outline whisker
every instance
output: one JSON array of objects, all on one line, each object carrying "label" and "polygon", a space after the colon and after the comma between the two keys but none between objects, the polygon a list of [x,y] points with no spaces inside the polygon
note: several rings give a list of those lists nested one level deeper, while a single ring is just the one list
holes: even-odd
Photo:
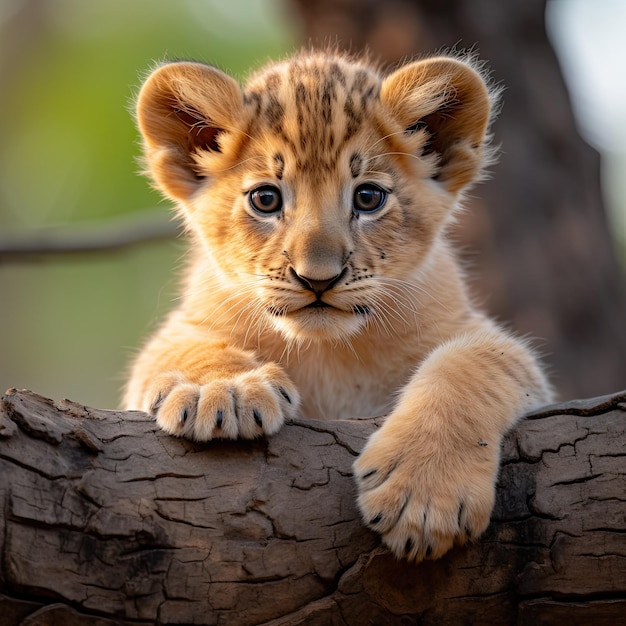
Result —
[{"label": "whisker", "polygon": [[363,159],[363,162],[368,162],[375,159],[385,156],[405,156],[413,158],[419,161],[421,161],[424,159],[419,155],[401,151],[394,151],[375,155],[367,158]]},{"label": "whisker", "polygon": [[388,282],[394,284],[396,284],[403,289],[411,290],[421,295],[423,294],[432,300],[446,311],[450,310],[448,306],[435,297],[430,290],[426,289],[422,284],[389,277],[380,277],[381,282]]},{"label": "whisker", "polygon": [[[226,124],[220,124],[220,128],[225,131],[240,134],[247,138],[263,151],[265,147],[255,138],[241,129],[235,126]],[[191,126],[193,128],[204,128],[209,127],[208,120],[200,119]],[[182,110],[193,117],[195,117],[198,113],[186,107],[182,106]]]},{"label": "whisker", "polygon": [[244,164],[250,161],[259,159],[263,160],[265,158],[261,155],[255,155],[239,161],[231,166],[220,169],[215,171],[220,173],[228,171]]},{"label": "whisker", "polygon": [[376,310],[380,315],[382,321],[387,325],[385,326],[388,330],[392,325],[390,322],[390,318],[392,318],[403,325],[407,325],[407,320],[405,316],[399,311],[395,310],[391,307],[385,305],[383,301],[378,300],[380,306]]},{"label": "whisker", "polygon": [[388,175],[388,172],[387,172],[383,170],[375,170],[369,169],[362,172],[363,176],[382,175]]},{"label": "whisker", "polygon": [[[221,314],[214,318],[216,312],[215,310],[209,313],[202,321],[202,323],[206,323],[211,317],[214,320],[208,330],[213,330],[220,320],[233,309],[237,308],[240,303],[240,299],[251,294],[256,295],[256,287],[247,286],[243,286],[224,300],[221,301],[218,306],[217,311],[219,311],[225,307],[225,309]],[[244,302],[243,305],[244,310],[250,306],[251,302]],[[232,316],[226,320],[227,322],[231,320],[233,316]]]},{"label": "whisker", "polygon": [[406,131],[404,129],[402,130],[393,132],[383,136],[372,144],[367,147],[367,151],[369,151],[376,147],[378,144],[394,136],[400,135],[404,135]]}]

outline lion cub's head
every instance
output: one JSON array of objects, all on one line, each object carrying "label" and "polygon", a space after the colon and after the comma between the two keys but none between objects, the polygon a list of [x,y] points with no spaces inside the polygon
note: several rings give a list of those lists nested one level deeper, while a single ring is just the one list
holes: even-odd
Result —
[{"label": "lion cub's head", "polygon": [[394,309],[402,306],[406,281],[416,280],[464,188],[477,179],[489,155],[486,139],[493,99],[480,73],[468,61],[445,57],[413,62],[386,76],[364,63],[324,53],[302,53],[287,61],[267,67],[242,87],[232,78],[215,68],[195,63],[170,63],[157,68],[145,82],[137,102],[137,120],[144,139],[147,166],[156,187],[179,204],[189,226],[202,244],[207,273],[232,286],[232,296],[254,301],[255,321],[279,329],[286,337],[310,340],[338,339],[371,327],[394,323]]}]

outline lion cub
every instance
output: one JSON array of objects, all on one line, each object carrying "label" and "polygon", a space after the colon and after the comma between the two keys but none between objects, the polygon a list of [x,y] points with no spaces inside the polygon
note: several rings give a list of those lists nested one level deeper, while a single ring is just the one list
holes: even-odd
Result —
[{"label": "lion cub", "polygon": [[473,307],[446,232],[465,191],[491,160],[488,131],[495,97],[471,58],[441,57],[412,62],[385,76],[366,62],[331,53],[304,52],[255,74],[244,87],[215,67],[185,62],[162,65],[148,77],[137,100],[137,121],[143,137],[147,170],[158,189],[176,202],[192,240],[193,257],[180,304],[136,358],[125,396],[125,407],[150,412],[164,431],[199,441],[270,436],[293,416],[338,419],[389,414],[383,426],[373,435],[354,465],[361,514],[395,554],[415,561],[436,557],[486,530],[493,505],[502,436],[522,413],[551,399],[551,391],[537,360],[524,342],[510,335]]}]

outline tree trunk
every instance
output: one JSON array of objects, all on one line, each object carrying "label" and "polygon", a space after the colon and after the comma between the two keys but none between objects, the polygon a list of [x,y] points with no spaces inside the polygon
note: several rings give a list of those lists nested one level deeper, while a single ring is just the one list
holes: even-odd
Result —
[{"label": "tree trunk", "polygon": [[438,561],[412,565],[394,560],[358,519],[350,464],[381,420],[325,421],[294,420],[269,440],[198,444],[164,435],[146,414],[96,410],[67,401],[56,403],[28,391],[10,390],[0,404],[0,551],[0,625],[220,624],[237,625],[490,624],[616,624],[626,613],[626,468],[624,464],[626,393],[549,407],[530,415],[506,438],[495,512],[488,533],[469,547],[457,548]]},{"label": "tree trunk", "polygon": [[477,297],[494,316],[512,323],[520,332],[540,337],[562,398],[598,395],[621,387],[626,377],[626,281],[615,251],[602,202],[598,155],[578,134],[558,62],[546,36],[544,20],[545,0],[321,0],[288,0],[303,28],[302,39],[320,45],[337,41],[338,47],[357,51],[366,47],[387,66],[415,55],[426,54],[455,46],[473,48],[493,71],[494,79],[505,86],[503,111],[495,125],[495,144],[502,146],[499,164],[492,168],[492,178],[474,190],[455,236],[467,255]]}]

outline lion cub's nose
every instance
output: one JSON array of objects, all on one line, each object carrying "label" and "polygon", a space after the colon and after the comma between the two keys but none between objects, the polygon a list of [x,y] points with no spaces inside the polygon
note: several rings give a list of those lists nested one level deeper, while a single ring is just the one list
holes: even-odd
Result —
[{"label": "lion cub's nose", "polygon": [[290,268],[291,274],[304,288],[313,292],[319,297],[323,293],[331,289],[343,278],[346,273],[346,267],[337,275],[329,278],[321,279],[315,279],[300,275],[292,268]]}]

